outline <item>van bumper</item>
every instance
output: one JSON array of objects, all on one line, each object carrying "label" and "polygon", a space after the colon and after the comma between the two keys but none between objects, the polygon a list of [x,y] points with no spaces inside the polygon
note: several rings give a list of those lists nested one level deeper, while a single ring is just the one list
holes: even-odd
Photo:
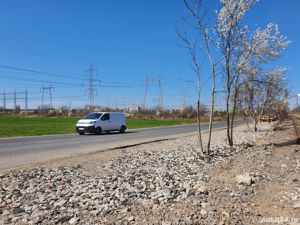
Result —
[{"label": "van bumper", "polygon": [[95,130],[95,126],[90,126],[86,127],[80,126],[76,126],[76,132],[79,133],[95,133],[96,129]]}]

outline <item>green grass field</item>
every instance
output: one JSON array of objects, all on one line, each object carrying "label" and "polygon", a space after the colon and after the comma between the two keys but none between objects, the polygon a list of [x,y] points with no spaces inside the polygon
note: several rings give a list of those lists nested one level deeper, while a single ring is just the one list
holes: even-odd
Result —
[{"label": "green grass field", "polygon": [[[78,119],[79,118],[49,118],[27,117],[4,116],[0,116],[0,137],[5,137],[28,136],[44,135],[53,134],[66,134],[75,133],[75,125]],[[166,126],[177,125],[190,124],[194,122],[190,121],[168,120],[134,119],[128,117],[127,121],[127,125],[129,129],[145,128],[153,127]]]}]

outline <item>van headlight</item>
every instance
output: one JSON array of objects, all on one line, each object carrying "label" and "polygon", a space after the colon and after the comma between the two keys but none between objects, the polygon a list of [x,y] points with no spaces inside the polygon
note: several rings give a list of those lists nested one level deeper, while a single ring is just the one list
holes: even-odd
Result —
[{"label": "van headlight", "polygon": [[91,122],[88,123],[92,125],[96,124],[96,121],[93,121]]}]

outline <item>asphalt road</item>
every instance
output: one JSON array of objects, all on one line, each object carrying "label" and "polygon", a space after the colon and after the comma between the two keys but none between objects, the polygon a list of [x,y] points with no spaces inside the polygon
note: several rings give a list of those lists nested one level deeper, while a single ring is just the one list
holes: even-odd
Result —
[{"label": "asphalt road", "polygon": [[[187,125],[183,126],[175,126],[134,130],[129,130],[123,134],[116,133],[97,135],[79,135],[75,134],[65,135],[54,135],[30,137],[6,138],[0,139],[0,171],[30,164],[35,164],[47,160],[63,157],[68,157],[80,153],[85,153],[99,151],[147,142],[188,135],[195,133],[197,130],[196,125]],[[225,122],[214,123],[214,129],[218,129],[225,128],[226,126]],[[200,126],[204,132],[208,130],[208,124],[204,124]],[[243,121],[236,121],[235,125],[240,125]]]}]

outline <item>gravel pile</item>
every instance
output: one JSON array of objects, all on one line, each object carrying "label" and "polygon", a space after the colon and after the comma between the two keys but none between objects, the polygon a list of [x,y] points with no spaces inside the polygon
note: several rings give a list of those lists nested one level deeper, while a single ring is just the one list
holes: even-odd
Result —
[{"label": "gravel pile", "polygon": [[166,208],[192,199],[203,207],[197,215],[193,214],[186,218],[178,221],[178,223],[199,223],[203,218],[212,217],[205,208],[208,200],[209,190],[205,184],[210,178],[205,172],[210,165],[223,161],[228,157],[252,146],[252,142],[264,133],[244,132],[239,132],[235,137],[237,145],[229,148],[224,140],[212,146],[210,156],[202,155],[198,147],[197,141],[190,142],[183,138],[176,140],[176,149],[161,149],[157,151],[142,151],[133,154],[130,150],[125,150],[125,156],[108,161],[104,166],[105,174],[89,175],[80,164],[51,169],[42,167],[26,170],[16,170],[0,177],[0,224],[62,224],[66,223],[73,224],[109,224],[113,215],[120,224],[129,223],[136,223],[143,218],[143,214],[139,214],[140,218],[132,215],[132,211],[140,206],[153,210]]}]

